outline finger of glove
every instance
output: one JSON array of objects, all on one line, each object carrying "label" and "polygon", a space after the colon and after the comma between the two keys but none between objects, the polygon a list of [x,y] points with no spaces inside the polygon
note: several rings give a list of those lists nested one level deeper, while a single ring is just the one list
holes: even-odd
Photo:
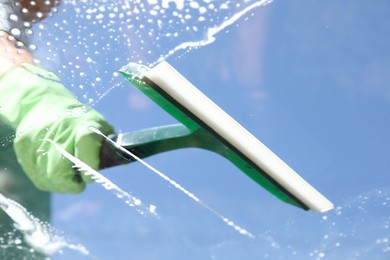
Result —
[{"label": "finger of glove", "polygon": [[[108,124],[101,115],[94,110],[90,110],[83,116],[83,120],[79,126],[75,130],[75,146],[74,155],[80,160],[85,163],[90,167],[95,170],[99,170],[100,160],[100,152],[102,144],[102,137],[96,133],[90,130],[91,127],[95,128],[102,132],[105,136],[113,133],[114,131],[111,125]],[[83,172],[81,172],[81,176],[84,182],[90,182],[92,181],[91,177]]]},{"label": "finger of glove", "polygon": [[99,154],[102,142],[101,136],[89,130],[89,128],[93,127],[98,129],[105,134],[109,134],[113,132],[112,128],[104,119],[100,114],[93,110],[91,110],[78,117],[71,117],[60,120],[45,128],[32,130],[17,137],[14,142],[15,151],[19,161],[26,173],[37,187],[46,191],[61,193],[80,193],[85,187],[85,183],[93,181],[90,175],[76,169],[74,164],[64,157],[60,150],[48,140],[53,142],[91,168],[97,170],[100,162]]},{"label": "finger of glove", "polygon": [[25,172],[37,188],[46,191],[60,193],[78,193],[84,190],[85,184],[81,179],[77,177],[73,164],[67,159],[63,155],[49,140],[53,141],[63,149],[70,154],[74,154],[74,134],[64,120],[53,123],[50,127],[35,129],[17,136],[14,142],[14,149],[20,164]]},{"label": "finger of glove", "polygon": [[[35,70],[34,74],[25,70],[20,71],[25,76],[22,83],[15,85],[20,100],[15,112],[10,114],[4,113],[12,124],[17,126],[17,136],[14,142],[15,152],[25,172],[40,189],[60,193],[76,193],[82,191],[85,186],[84,182],[90,182],[91,178],[77,172],[73,169],[71,164],[64,159],[50,142],[44,140],[51,140],[71,154],[78,157],[92,168],[97,170],[99,163],[99,154],[101,143],[101,137],[88,129],[91,125],[106,134],[112,133],[113,129],[99,113],[79,103],[63,85],[46,77],[48,72],[30,66],[28,69]],[[12,104],[6,108],[12,110]]]}]

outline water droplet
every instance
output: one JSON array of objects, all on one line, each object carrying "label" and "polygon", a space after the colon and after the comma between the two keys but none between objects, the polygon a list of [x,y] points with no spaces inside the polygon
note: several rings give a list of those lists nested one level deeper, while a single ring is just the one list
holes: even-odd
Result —
[{"label": "water droplet", "polygon": [[156,206],[151,204],[150,206],[149,204],[149,212],[153,214],[157,213],[156,212]]},{"label": "water droplet", "polygon": [[15,14],[10,14],[9,19],[14,22],[17,22],[18,20],[18,16]]},{"label": "water droplet", "polygon": [[37,46],[34,44],[30,44],[29,46],[29,50],[33,51],[37,49]]}]

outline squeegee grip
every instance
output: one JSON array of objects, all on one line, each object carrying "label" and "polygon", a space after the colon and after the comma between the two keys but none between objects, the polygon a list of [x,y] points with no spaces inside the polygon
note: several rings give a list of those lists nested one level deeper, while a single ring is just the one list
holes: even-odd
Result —
[{"label": "squeegee grip", "polygon": [[218,149],[221,154],[224,152],[225,147],[202,129],[192,130],[181,124],[175,124],[173,125],[169,125],[156,127],[110,136],[110,140],[103,140],[100,156],[100,169],[128,163],[136,160],[133,157],[118,148],[118,146],[122,147],[139,158],[145,158],[160,153],[173,150],[192,147],[214,150]]}]

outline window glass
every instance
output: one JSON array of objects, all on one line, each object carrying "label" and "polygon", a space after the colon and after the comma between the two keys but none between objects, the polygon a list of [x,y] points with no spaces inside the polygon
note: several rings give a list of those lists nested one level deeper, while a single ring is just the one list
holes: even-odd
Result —
[{"label": "window glass", "polygon": [[[55,74],[32,71],[48,82],[61,82],[81,103],[99,112],[114,128],[116,133],[126,133],[179,122],[140,91],[118,71],[131,61],[152,68],[165,60],[263,143],[334,204],[334,209],[324,213],[308,211],[281,201],[264,189],[224,157],[203,149],[190,148],[174,150],[145,158],[145,164],[137,161],[91,173],[95,181],[79,194],[48,193],[37,190],[23,172],[13,151],[15,130],[1,113],[0,134],[0,255],[0,259],[43,259],[50,256],[54,259],[367,259],[388,259],[390,255],[389,229],[390,225],[390,192],[387,175],[390,168],[388,157],[390,121],[390,60],[389,41],[390,23],[386,22],[390,8],[388,1],[264,1],[260,0],[224,1],[215,0],[77,1],[64,0],[52,7],[46,18],[27,29],[27,48],[33,55],[35,64]],[[70,164],[85,167],[81,162],[73,161],[62,153],[62,159]],[[47,118],[56,106],[54,102],[41,116]],[[8,109],[0,103],[0,110]]]}]

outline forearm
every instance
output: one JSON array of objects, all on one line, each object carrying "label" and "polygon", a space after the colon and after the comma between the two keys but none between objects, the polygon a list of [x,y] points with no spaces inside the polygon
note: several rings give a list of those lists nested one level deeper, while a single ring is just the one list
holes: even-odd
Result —
[{"label": "forearm", "polygon": [[[47,16],[53,8],[59,5],[60,0],[37,0],[33,1],[29,0],[0,0],[0,77],[6,72],[22,63],[32,63],[32,57],[25,45],[27,44],[27,38],[25,32],[24,32],[26,28],[24,22],[34,23],[42,20],[47,17]],[[13,14],[16,18],[10,19],[10,18]]]},{"label": "forearm", "polygon": [[28,51],[25,45],[27,42],[27,38],[25,32],[25,26],[24,21],[22,18],[21,3],[15,2],[15,0],[0,0],[0,77],[5,73],[14,67],[22,63],[32,63],[32,56]]},{"label": "forearm", "polygon": [[32,63],[33,59],[31,53],[24,47],[17,47],[17,43],[14,38],[10,38],[9,34],[3,31],[0,31],[0,77],[5,73],[10,70],[16,66],[20,65],[22,63]]}]

